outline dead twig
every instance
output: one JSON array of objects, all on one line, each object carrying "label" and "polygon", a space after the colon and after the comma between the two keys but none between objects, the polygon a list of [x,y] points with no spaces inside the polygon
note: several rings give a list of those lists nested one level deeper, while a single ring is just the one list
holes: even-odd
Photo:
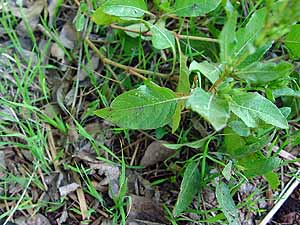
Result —
[{"label": "dead twig", "polygon": [[170,75],[152,71],[148,70],[139,69],[131,66],[127,66],[116,62],[109,59],[99,51],[99,49],[87,38],[85,38],[85,41],[91,49],[95,52],[102,62],[104,64],[113,65],[111,66],[117,67],[126,71],[144,80],[148,79],[140,74],[157,76],[163,78],[168,78],[172,77]]}]

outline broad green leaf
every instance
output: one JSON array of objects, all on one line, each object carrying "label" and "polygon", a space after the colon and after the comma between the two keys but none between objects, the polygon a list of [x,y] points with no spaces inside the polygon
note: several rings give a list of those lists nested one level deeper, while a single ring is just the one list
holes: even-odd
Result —
[{"label": "broad green leaf", "polygon": [[231,196],[230,191],[226,184],[222,182],[221,182],[217,185],[216,190],[216,196],[219,206],[221,210],[224,214],[228,221],[229,225],[240,225],[240,222],[238,216],[238,212],[236,208],[235,204]]},{"label": "broad green leaf", "polygon": [[298,145],[300,145],[300,130],[299,130],[289,133],[289,136],[287,138],[288,143],[290,144],[292,148]]},{"label": "broad green leaf", "polygon": [[127,17],[132,18],[137,18],[142,17],[146,12],[147,14],[147,7],[144,1],[142,0],[107,0],[98,8],[96,10],[92,16],[92,19],[96,24],[101,25],[108,25],[116,22],[120,22]]},{"label": "broad green leaf", "polygon": [[189,95],[190,93],[190,88],[189,75],[189,71],[186,64],[187,64],[187,58],[184,54],[180,52],[180,71],[178,85],[176,91],[176,92],[181,93],[185,95]]},{"label": "broad green leaf", "polygon": [[147,83],[134,90],[129,91],[122,94],[115,98],[110,107],[98,110],[94,113],[98,116],[102,118],[112,122],[121,127],[132,129],[153,129],[164,126],[170,122],[173,115],[175,111],[177,101],[180,100],[176,96],[174,92],[167,88],[160,87],[152,83],[148,82]]},{"label": "broad green leaf", "polygon": [[262,63],[258,62],[250,65],[235,73],[235,75],[241,79],[245,80],[251,84],[258,85],[264,85],[270,82],[287,77],[288,76],[289,76],[293,69],[293,65],[287,62],[281,62],[277,64],[275,63],[270,62]]},{"label": "broad green leaf", "polygon": [[227,181],[229,181],[231,177],[232,167],[232,161],[229,161],[228,165],[227,163],[226,165],[222,171],[222,173],[224,177]]},{"label": "broad green leaf", "polygon": [[174,133],[178,128],[180,123],[181,117],[181,112],[185,105],[185,104],[184,100],[180,100],[176,106],[175,113],[173,114],[172,121],[172,133]]},{"label": "broad green leaf", "polygon": [[78,30],[78,32],[83,30],[84,28],[85,22],[86,20],[84,14],[80,14],[76,16],[75,19],[75,26],[77,32]]},{"label": "broad green leaf", "polygon": [[210,93],[206,92],[200,88],[196,88],[188,99],[186,105],[186,106],[199,114],[205,119],[212,124],[213,127],[218,131],[225,127],[227,123],[227,121],[230,115],[229,109],[227,101],[221,98]]},{"label": "broad green leaf", "polygon": [[171,31],[168,30],[159,23],[158,24],[154,24],[147,22],[146,23],[149,27],[152,34],[152,42],[154,47],[158,49],[162,49],[171,48],[174,50],[175,50],[175,39]]},{"label": "broad green leaf", "polygon": [[[133,38],[140,37],[145,40],[151,40],[151,37],[149,36],[144,36],[140,34],[147,31],[148,31],[149,28],[143,23],[137,23],[124,27],[129,30],[136,31],[136,32],[132,32],[126,31],[124,32],[129,36]],[[138,32],[141,32],[139,33],[135,33]]]},{"label": "broad green leaf", "polygon": [[103,6],[97,8],[95,12],[93,14],[91,18],[97,25],[108,25],[117,22],[121,22],[122,20],[118,17],[106,14],[103,10]]},{"label": "broad green leaf", "polygon": [[279,108],[279,109],[286,119],[287,118],[288,118],[291,113],[291,107],[281,107],[283,108]]},{"label": "broad green leaf", "polygon": [[215,65],[206,61],[199,63],[195,61],[191,61],[193,62],[190,65],[189,70],[190,72],[194,71],[198,71],[206,77],[211,83],[215,83],[219,78],[222,71],[223,70],[222,65]]},{"label": "broad green leaf", "polygon": [[249,127],[256,127],[260,119],[266,123],[273,125],[280,128],[287,129],[288,125],[286,118],[282,114],[278,108],[270,101],[257,93],[240,93],[232,96],[230,103],[230,110],[237,116]]},{"label": "broad green leaf", "polygon": [[226,135],[224,138],[225,148],[226,146],[226,151],[234,158],[242,158],[252,154],[264,148],[271,140],[270,136],[268,135],[263,135],[265,136],[255,138],[255,141],[250,143],[248,142],[248,138],[242,137],[231,131],[233,130],[227,130],[229,128],[226,128]]},{"label": "broad green leaf", "polygon": [[252,177],[264,175],[279,167],[282,161],[281,159],[277,157],[265,158],[260,155],[256,154],[251,155],[253,156],[249,156],[238,161],[239,164],[244,171],[244,174],[248,177]]},{"label": "broad green leaf", "polygon": [[[187,58],[180,50],[179,55],[180,53],[180,71],[178,84],[176,92],[186,96],[189,95],[190,91],[189,72],[186,64],[187,60]],[[185,100],[182,100],[177,104],[175,112],[172,119],[172,132],[174,133],[177,129],[179,125],[181,118],[181,112],[185,105]]]},{"label": "broad green leaf", "polygon": [[271,14],[268,19],[268,23],[272,25],[273,26],[268,28],[271,30],[267,33],[269,33],[269,37],[271,40],[275,40],[281,37],[290,32],[290,30],[291,26],[299,22],[300,14],[300,7],[299,0],[283,0],[279,1],[273,1],[273,3],[271,7],[270,6],[271,12]]},{"label": "broad green leaf", "polygon": [[174,216],[179,216],[191,203],[195,195],[199,192],[200,188],[200,173],[198,167],[198,163],[197,163],[193,161],[191,162],[190,162],[185,170],[178,197],[173,213]]},{"label": "broad green leaf", "polygon": [[271,47],[272,46],[272,42],[268,43],[267,43],[257,49],[256,50],[255,52],[249,55],[243,60],[242,61],[237,67],[238,70],[240,70],[260,60],[264,55]]},{"label": "broad green leaf", "polygon": [[203,138],[199,140],[191,142],[179,144],[163,144],[165,147],[176,150],[182,147],[187,147],[197,149],[199,149],[205,146],[206,143],[211,136],[211,135],[208,136]]},{"label": "broad green leaf", "polygon": [[135,18],[142,17],[147,10],[147,7],[144,1],[145,0],[109,0],[104,3],[103,8],[103,12],[110,15],[120,17],[131,17]]},{"label": "broad green leaf", "polygon": [[254,41],[260,33],[265,24],[266,14],[267,16],[267,10],[264,8],[261,9],[256,11],[251,17],[249,21],[244,28],[240,28],[237,32],[236,34],[237,40],[236,44],[234,48],[234,56],[237,58],[243,54],[244,52],[250,48],[254,48],[252,47]]},{"label": "broad green leaf", "polygon": [[237,13],[236,11],[232,13],[225,24],[222,30],[219,38],[220,50],[220,58],[222,63],[231,63],[232,61],[232,57],[234,53],[234,50],[236,42],[236,34],[235,30],[236,30],[237,17]]},{"label": "broad green leaf", "polygon": [[250,128],[246,126],[247,125],[243,122],[238,120],[235,120],[230,122],[229,121],[228,126],[233,129],[232,130],[240,136],[246,137],[250,135]]},{"label": "broad green leaf", "polygon": [[296,24],[292,26],[290,31],[287,36],[285,42],[285,44],[289,49],[292,56],[299,59],[300,57],[300,24]]},{"label": "broad green leaf", "polygon": [[277,173],[275,173],[271,171],[271,172],[266,173],[264,176],[268,182],[270,186],[273,190],[276,190],[280,184],[280,181],[278,176]]},{"label": "broad green leaf", "polygon": [[175,3],[175,5],[176,15],[180,16],[193,17],[200,16],[213,10],[220,4],[221,0],[208,0],[210,1],[204,0],[176,0]]},{"label": "broad green leaf", "polygon": [[230,127],[226,127],[224,130],[224,145],[227,153],[228,153],[233,157],[235,157],[236,153],[236,150],[239,149],[244,148],[246,145],[246,140],[242,137],[235,133]]},{"label": "broad green leaf", "polygon": [[169,0],[153,0],[153,4],[159,9],[161,10],[159,11],[166,12],[172,12],[171,3]]},{"label": "broad green leaf", "polygon": [[296,91],[290,88],[286,87],[287,88],[275,89],[272,93],[274,98],[277,98],[283,96],[299,97],[300,97],[300,91]]}]

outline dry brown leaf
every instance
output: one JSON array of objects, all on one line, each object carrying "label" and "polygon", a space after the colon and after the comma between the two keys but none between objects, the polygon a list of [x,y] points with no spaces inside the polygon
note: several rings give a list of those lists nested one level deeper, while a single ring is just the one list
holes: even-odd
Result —
[{"label": "dry brown leaf", "polygon": [[[32,5],[27,8],[14,5],[10,4],[7,8],[6,10],[8,10],[15,16],[19,18],[23,18],[23,20],[17,25],[16,30],[17,34],[23,37],[28,35],[27,30],[24,19],[25,19],[33,31],[35,30],[39,21],[39,18],[42,12],[42,11],[46,5],[46,1],[44,0],[36,0]],[[14,1],[9,1],[12,2]]]},{"label": "dry brown leaf", "polygon": [[[50,55],[50,52],[51,48],[50,50],[51,45],[48,44],[48,40],[47,40],[43,38],[41,38],[38,44],[38,48],[41,55],[42,65],[46,66],[46,65],[50,64],[48,63]],[[46,72],[46,69],[42,67],[43,71]]]},{"label": "dry brown leaf", "polygon": [[64,104],[64,101],[65,91],[69,86],[70,85],[66,82],[62,82],[61,84],[56,91],[56,99],[59,106],[64,112],[66,112],[66,108]]},{"label": "dry brown leaf", "polygon": [[100,225],[111,225],[112,223],[112,221],[107,219],[104,219],[101,223]]},{"label": "dry brown leaf", "polygon": [[56,11],[60,3],[60,1],[56,0],[48,0],[47,2],[48,4],[47,9],[49,17],[48,21],[50,28],[53,25],[54,17]]},{"label": "dry brown leaf", "polygon": [[101,122],[97,121],[95,122],[86,124],[85,128],[86,132],[90,134],[93,138],[93,139],[98,140],[96,141],[102,143],[105,145],[110,146],[112,141],[112,132],[108,123],[104,121],[105,122]]},{"label": "dry brown leaf", "polygon": [[48,104],[45,105],[43,110],[42,110],[44,114],[48,116],[49,118],[54,119],[55,116],[59,115],[59,109],[56,105],[48,103]]},{"label": "dry brown leaf", "polygon": [[[26,26],[24,21],[23,20],[17,25],[16,29],[16,33],[20,36],[23,37],[28,36],[28,28]],[[28,21],[28,23],[32,31],[35,31],[38,23],[39,23],[39,15],[37,15],[35,16],[27,19]]]},{"label": "dry brown leaf", "polygon": [[23,216],[16,219],[15,218],[15,223],[19,225],[51,225],[51,224],[47,218],[41,214],[38,214],[32,217],[26,218],[28,217]]},{"label": "dry brown leaf", "polygon": [[119,192],[119,184],[120,170],[118,166],[107,164],[109,163],[99,163],[95,164],[90,164],[91,169],[98,169],[98,173],[101,175],[105,175],[105,177],[99,184],[100,186],[109,185],[109,195],[112,199],[117,197]]},{"label": "dry brown leaf", "polygon": [[6,174],[2,172],[5,171],[6,167],[5,155],[5,151],[1,150],[0,151],[0,178],[4,177],[5,175]]},{"label": "dry brown leaf", "polygon": [[[79,81],[82,81],[86,79],[88,75],[87,71],[94,71],[98,68],[99,64],[100,60],[99,62],[99,57],[95,55],[92,55],[90,62],[85,65],[85,68],[81,68],[81,70],[79,74]],[[78,78],[76,77],[74,77],[74,80]]]},{"label": "dry brown leaf", "polygon": [[57,43],[53,43],[51,46],[51,50],[50,51],[52,56],[56,58],[59,62],[64,63],[65,61],[65,56],[64,52],[61,48]]},{"label": "dry brown leaf", "polygon": [[[24,16],[25,14],[26,18],[30,18],[38,14],[39,16],[44,6],[45,8],[45,2],[47,1],[41,0],[35,0],[37,1],[33,1],[32,4],[22,5],[17,5],[17,2],[15,1],[10,1],[6,2],[9,3],[1,6],[3,6],[2,10],[8,11],[13,15],[18,18],[22,18],[23,14]],[[22,2],[25,3],[25,2],[26,1]],[[40,13],[37,12],[40,11]]]},{"label": "dry brown leaf", "polygon": [[14,116],[14,114],[12,108],[11,108],[7,106],[3,105],[4,106],[0,106],[0,120],[3,121],[13,121],[11,122],[15,121]]},{"label": "dry brown leaf", "polygon": [[140,163],[141,166],[148,167],[157,163],[163,161],[174,154],[175,152],[175,151],[166,147],[162,145],[164,143],[155,141],[148,146],[144,155]]},{"label": "dry brown leaf", "polygon": [[129,204],[127,208],[128,212],[128,222],[135,223],[133,222],[138,222],[138,224],[168,224],[167,220],[166,220],[164,211],[162,207],[157,203],[147,198],[135,195],[131,195],[131,204]]},{"label": "dry brown leaf", "polygon": [[[88,207],[84,192],[82,188],[79,188],[76,190],[77,194],[78,200],[81,213],[82,219],[83,220],[87,219]],[[80,184],[81,187],[81,183],[79,175],[77,173],[73,172],[73,176],[76,182]]]},{"label": "dry brown leaf", "polygon": [[75,95],[75,88],[73,88],[69,90],[64,99],[64,102],[66,106],[71,106],[73,102]]},{"label": "dry brown leaf", "polygon": [[75,124],[74,125],[74,121],[70,119],[68,125],[69,123],[68,135],[69,141],[73,143],[76,143],[79,139],[79,134]]},{"label": "dry brown leaf", "polygon": [[36,66],[38,61],[38,57],[35,52],[27,50],[24,47],[20,52],[21,53],[20,55],[23,62],[24,60],[24,64],[25,63],[31,62],[33,66]]},{"label": "dry brown leaf", "polygon": [[67,214],[66,204],[64,208],[64,209],[61,215],[57,221],[59,225],[63,223],[65,223],[68,218],[68,212]]},{"label": "dry brown leaf", "polygon": [[70,193],[76,190],[81,186],[76,183],[72,183],[64,186],[59,187],[59,191],[61,196],[64,197],[62,196],[66,196]]},{"label": "dry brown leaf", "polygon": [[73,25],[69,23],[65,23],[60,33],[59,37],[61,42],[63,46],[67,48],[72,49],[75,47],[75,44],[77,40],[78,34],[75,29]]}]

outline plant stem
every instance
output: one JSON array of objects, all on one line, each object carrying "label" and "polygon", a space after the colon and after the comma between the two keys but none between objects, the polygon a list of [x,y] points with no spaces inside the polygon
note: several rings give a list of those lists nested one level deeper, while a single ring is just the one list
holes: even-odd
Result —
[{"label": "plant stem", "polygon": [[122,69],[144,80],[148,79],[142,75],[141,74],[151,75],[158,76],[164,78],[168,78],[172,77],[170,75],[152,71],[140,69],[133,67],[124,65],[116,62],[109,59],[101,53],[97,47],[87,38],[85,38],[86,43],[87,43],[92,50],[96,53],[102,62],[104,64],[108,64]]},{"label": "plant stem", "polygon": [[[213,42],[218,43],[218,39],[211,38],[207,37],[202,37],[186,35],[181,35],[175,32],[173,32],[174,36],[180,39],[198,40],[199,41]],[[151,33],[147,32],[141,32],[136,30],[132,30],[125,27],[120,26],[113,24],[109,26],[111,27],[111,28],[125,31],[129,32],[136,33],[140,34],[144,36],[151,36]]]}]

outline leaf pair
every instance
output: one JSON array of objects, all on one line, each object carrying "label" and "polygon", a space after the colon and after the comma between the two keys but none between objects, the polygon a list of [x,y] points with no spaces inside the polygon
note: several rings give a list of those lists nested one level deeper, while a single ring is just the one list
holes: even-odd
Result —
[{"label": "leaf pair", "polygon": [[266,8],[261,8],[263,9],[258,10],[252,15],[247,24],[244,28],[240,28],[237,32],[236,30],[237,24],[237,12],[235,11],[231,14],[228,20],[224,26],[219,38],[220,42],[220,58],[222,63],[229,64],[233,64],[237,62],[244,54],[250,53],[251,49],[255,48],[255,40],[259,35],[263,28],[265,24],[265,20],[267,13]]},{"label": "leaf pair", "polygon": [[[127,21],[135,21],[139,22],[128,27],[139,32],[145,31],[149,28],[152,34],[152,38],[153,46],[158,49],[172,48],[173,52],[175,52],[175,40],[173,34],[163,26],[159,23],[154,24],[149,21],[144,21],[140,22],[141,17],[145,14],[153,15],[147,11],[147,6],[144,0],[110,0],[104,2],[95,12],[92,17],[92,19],[96,24],[101,25],[108,25],[117,22],[117,23]],[[126,32],[131,36],[137,36],[131,32]]]},{"label": "leaf pair", "polygon": [[268,124],[270,124],[280,128],[287,129],[288,127],[287,120],[279,109],[270,101],[257,93],[253,93],[241,92],[235,93],[227,99],[231,100],[224,99],[211,93],[206,92],[200,88],[196,88],[187,101],[187,106],[199,114],[209,122],[210,122],[217,131],[225,127],[230,116],[230,111],[240,118],[247,126],[253,128],[258,126],[261,120]]},{"label": "leaf pair", "polygon": [[108,120],[122,127],[132,129],[154,129],[169,124],[173,118],[173,127],[177,128],[180,118],[180,112],[184,106],[184,102],[187,98],[186,106],[199,114],[209,122],[210,122],[217,131],[225,127],[230,116],[230,111],[240,118],[247,126],[253,128],[258,126],[261,121],[284,129],[288,128],[287,120],[279,109],[270,101],[257,93],[237,92],[227,99],[218,96],[211,93],[207,92],[200,88],[196,88],[190,96],[179,97],[170,89],[160,87],[150,82],[146,82],[146,84],[134,90],[126,92],[115,98],[110,107],[96,111],[96,115]]},{"label": "leaf pair", "polygon": [[[200,190],[200,173],[198,167],[198,163],[193,161],[188,164],[188,165],[184,173],[179,195],[175,206],[173,212],[174,216],[179,216],[191,203],[194,197]],[[231,196],[229,188],[221,181],[216,188],[216,197],[220,207],[222,211],[226,217],[230,225],[239,225],[240,223],[238,217],[238,212]]]},{"label": "leaf pair", "polygon": [[[292,71],[293,67],[292,65],[286,62],[282,62],[278,64],[267,62],[262,63],[258,62],[263,56],[267,50],[271,47],[272,43],[268,42],[267,39],[264,39],[265,25],[268,12],[266,8],[262,8],[253,13],[245,27],[240,28],[236,32],[237,22],[237,12],[232,13],[223,28],[219,38],[220,48],[220,59],[223,64],[232,66],[235,68],[234,75],[238,78],[247,81],[249,84],[259,86],[265,85],[273,81],[286,78]],[[289,40],[293,40],[296,38],[290,34]],[[289,46],[295,46],[294,44],[287,42]]]}]

